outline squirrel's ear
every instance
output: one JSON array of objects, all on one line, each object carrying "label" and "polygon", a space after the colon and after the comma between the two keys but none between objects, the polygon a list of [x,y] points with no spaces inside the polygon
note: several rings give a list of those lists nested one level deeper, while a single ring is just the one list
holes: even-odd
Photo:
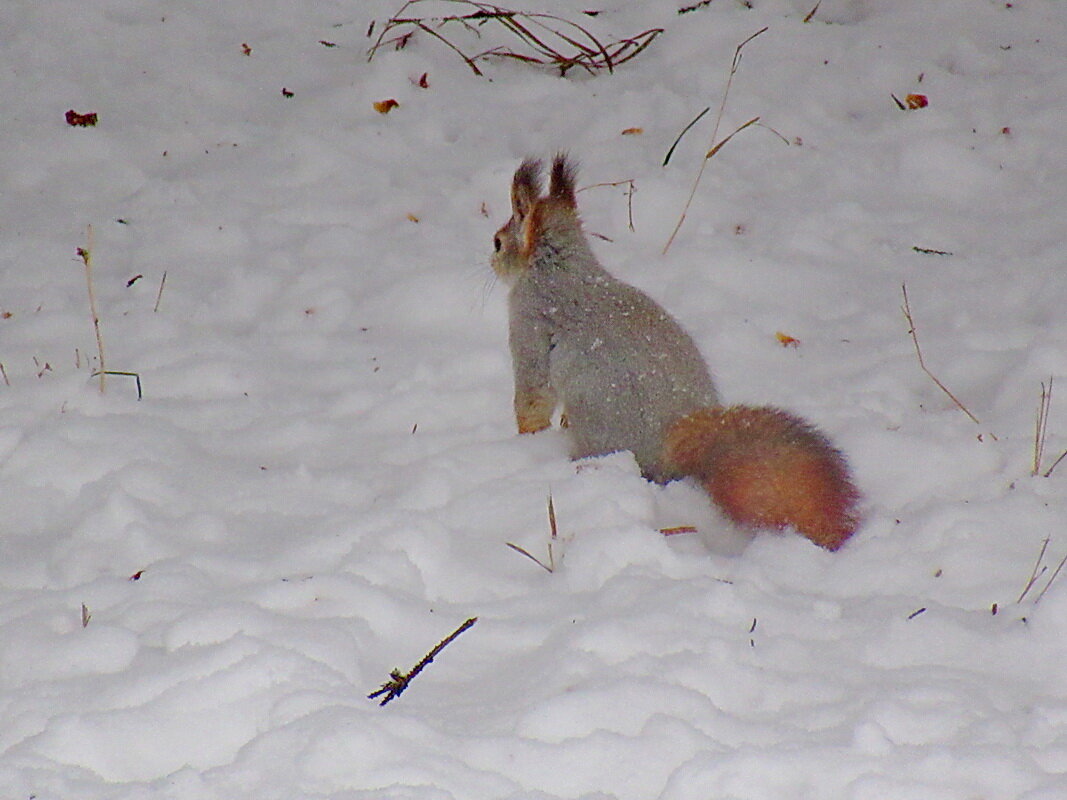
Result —
[{"label": "squirrel's ear", "polygon": [[542,189],[542,182],[541,175],[542,165],[540,161],[535,159],[525,159],[515,173],[512,184],[511,195],[513,216],[520,220],[524,219],[529,213],[534,203],[540,196]]},{"label": "squirrel's ear", "polygon": [[571,207],[576,207],[575,184],[576,180],[577,166],[569,160],[566,154],[561,152],[556,155],[553,161],[550,179],[549,196],[561,200]]}]

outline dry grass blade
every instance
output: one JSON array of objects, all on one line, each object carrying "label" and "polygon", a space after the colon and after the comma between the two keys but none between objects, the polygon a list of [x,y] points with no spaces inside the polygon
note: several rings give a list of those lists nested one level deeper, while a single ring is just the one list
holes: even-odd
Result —
[{"label": "dry grass blade", "polygon": [[524,548],[511,542],[505,542],[506,546],[524,556],[536,564],[549,573],[553,573],[554,571],[553,567],[543,562]]},{"label": "dry grass blade", "polygon": [[1047,388],[1044,382],[1041,383],[1041,391],[1037,416],[1035,435],[1034,456],[1032,471],[1032,476],[1040,473],[1046,438],[1048,417],[1051,404],[1053,380],[1051,375]]},{"label": "dry grass blade", "polygon": [[1048,418],[1051,407],[1053,384],[1053,379],[1051,375],[1046,389],[1045,383],[1041,382],[1041,392],[1035,430],[1034,460],[1032,471],[1032,475],[1040,474],[1044,477],[1048,478],[1059,464],[1067,457],[1067,450],[1060,454],[1048,469],[1043,474],[1041,470],[1046,441]]},{"label": "dry grass blade", "polygon": [[1067,554],[1061,560],[1044,587],[1034,600],[1035,606],[1042,599],[1049,590],[1067,563]]},{"label": "dry grass blade", "polygon": [[[381,47],[392,43],[397,49],[404,48],[415,31],[422,31],[439,40],[459,55],[476,75],[482,75],[477,62],[495,57],[515,60],[527,64],[555,67],[562,76],[577,65],[592,75],[602,70],[613,71],[615,67],[630,60],[644,50],[664,30],[659,28],[650,29],[636,35],[608,42],[602,41],[586,27],[574,21],[548,13],[522,12],[474,0],[436,0],[437,4],[445,3],[459,8],[462,13],[432,17],[420,17],[413,13],[425,0],[409,0],[385,23],[368,53],[370,61]],[[445,29],[461,28],[467,33],[481,38],[488,24],[509,33],[521,46],[517,48],[506,44],[497,44],[470,57],[444,33]],[[373,24],[367,33],[373,32]]]},{"label": "dry grass blade", "polygon": [[[1048,570],[1048,566],[1044,562],[1050,541],[1050,537],[1046,537],[1043,541],[1030,576],[1016,602],[1020,603],[1025,599],[1037,582]],[[1044,586],[1034,599],[1035,606],[1044,597],[1067,564],[1067,556],[1064,556],[1060,561]]]},{"label": "dry grass blade", "polygon": [[550,536],[548,544],[548,563],[543,562],[524,548],[511,542],[505,542],[506,546],[529,559],[551,574],[555,572],[554,544],[558,537],[558,529],[552,494],[548,495],[547,508]]},{"label": "dry grass blade", "polygon": [[1053,463],[1049,469],[1043,473],[1043,477],[1050,477],[1055,468],[1067,457],[1067,450],[1065,450]]},{"label": "dry grass blade", "polygon": [[705,160],[712,158],[735,136],[742,131],[759,122],[760,117],[755,117],[740,126],[727,136],[712,147],[705,155]]},{"label": "dry grass blade", "polygon": [[662,163],[662,166],[667,166],[674,152],[684,135],[706,114],[710,111],[710,106],[704,109],[685,126],[676,138],[669,149]]},{"label": "dry grass blade", "polygon": [[922,351],[917,337],[916,328],[910,308],[907,291],[906,284],[902,284],[903,300],[902,310],[909,326],[909,333],[913,341],[919,365],[922,370],[953,402],[963,412],[976,424],[981,424],[977,417],[959,401],[956,397],[928,368],[925,364]]}]

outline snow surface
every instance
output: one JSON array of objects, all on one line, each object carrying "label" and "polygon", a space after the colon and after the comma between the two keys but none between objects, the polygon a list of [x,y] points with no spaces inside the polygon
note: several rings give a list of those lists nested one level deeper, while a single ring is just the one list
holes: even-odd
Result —
[{"label": "snow surface", "polygon": [[[522,4],[577,19],[604,38],[664,27],[653,46],[611,75],[561,77],[514,62],[485,64],[482,78],[428,36],[366,62],[370,19],[382,24],[400,2],[41,0],[0,5],[0,661],[0,798],[400,798],[957,800],[1067,797],[1067,577],[1048,583],[1067,548],[1067,462],[1047,478],[1031,476],[1040,383],[1055,380],[1043,469],[1067,448],[1067,16],[1062,0],[825,0],[806,24],[814,0],[719,0],[681,16],[678,1]],[[692,485],[649,486],[627,453],[573,465],[560,431],[519,438],[513,431],[504,293],[487,270],[491,235],[508,214],[507,183],[520,158],[562,148],[582,161],[581,185],[633,180],[631,233],[626,183],[582,191],[583,213],[605,266],[658,298],[694,333],[728,400],[780,404],[815,421],[848,453],[866,498],[867,523],[834,555],[795,536],[733,532]],[[660,254],[700,166],[735,46],[765,25],[770,29],[745,47],[719,134],[761,116],[710,161],[683,230],[666,257]],[[366,698],[397,668],[407,670],[463,620],[479,618],[385,708]],[[102,397],[82,261],[88,227],[107,369],[140,376],[110,376]],[[921,371],[901,308],[904,282],[927,366],[981,422],[975,424]],[[560,529],[552,575],[504,544],[547,558],[549,493]],[[713,107],[662,168],[666,148],[703,106]],[[96,128],[68,127],[66,110],[100,115]],[[924,93],[929,107],[902,112],[891,99]],[[1034,588],[1018,601],[1049,537]],[[682,524],[701,532],[664,537],[658,529]],[[372,104],[392,97],[400,106],[384,116]]]}]

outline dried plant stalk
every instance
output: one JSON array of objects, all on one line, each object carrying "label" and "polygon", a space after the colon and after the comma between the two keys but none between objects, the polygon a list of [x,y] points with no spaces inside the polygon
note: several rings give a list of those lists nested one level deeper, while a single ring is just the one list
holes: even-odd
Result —
[{"label": "dried plant stalk", "polygon": [[[702,160],[689,195],[678,220],[662,252],[666,254],[683,225],[698,188],[704,171],[709,160],[738,133],[759,121],[759,117],[750,120],[739,127],[721,141],[717,140],[720,125],[734,77],[739,68],[743,48],[749,43],[769,29],[764,27],[739,44],[736,48],[706,154]],[[677,139],[663,163],[666,164],[677,143]],[[679,138],[696,122],[694,119],[683,131]],[[702,112],[696,119],[700,118],[706,112]]]},{"label": "dried plant stalk", "polygon": [[92,273],[93,228],[90,224],[87,229],[87,247],[77,249],[77,253],[83,262],[85,271],[91,315],[98,349],[99,363],[99,389],[101,393],[105,393],[105,381],[107,373],[105,363],[103,344],[96,304]]},{"label": "dried plant stalk", "polygon": [[[484,75],[477,63],[496,57],[515,60],[525,63],[556,68],[562,76],[577,66],[592,74],[605,70],[610,71],[637,56],[663,32],[663,28],[653,28],[632,36],[606,42],[601,40],[586,27],[572,20],[548,13],[521,12],[476,0],[432,0],[437,4],[446,4],[459,7],[461,13],[432,17],[418,16],[416,8],[431,0],[407,0],[385,24],[368,52],[368,61],[383,47],[391,44],[396,50],[405,47],[416,32],[421,31],[441,42],[460,56],[476,76]],[[478,38],[489,25],[507,32],[519,42],[518,47],[499,44],[469,56],[447,33],[461,30]],[[368,35],[375,29],[372,23]]]},{"label": "dried plant stalk", "polygon": [[1053,376],[1050,376],[1047,387],[1043,381],[1041,385],[1041,391],[1035,429],[1034,460],[1031,474],[1035,476],[1041,474],[1045,477],[1050,477],[1055,468],[1067,457],[1067,451],[1062,452],[1045,473],[1041,473],[1047,434],[1048,417],[1051,407],[1053,384]]},{"label": "dried plant stalk", "polygon": [[919,365],[922,370],[953,402],[959,408],[976,424],[981,424],[977,417],[932,373],[925,364],[922,351],[920,347],[913,318],[910,309],[907,292],[906,284],[902,284],[903,302],[902,310],[909,326],[909,333],[912,339],[916,352]]}]

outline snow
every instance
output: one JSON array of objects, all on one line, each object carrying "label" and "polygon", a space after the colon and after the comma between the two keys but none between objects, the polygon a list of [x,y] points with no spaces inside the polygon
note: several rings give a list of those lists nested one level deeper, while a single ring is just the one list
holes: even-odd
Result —
[{"label": "snow", "polygon": [[[677,1],[603,2],[595,19],[562,0],[521,4],[576,19],[606,38],[663,26],[661,38],[613,74],[560,76],[514,62],[487,62],[479,78],[448,48],[425,37],[366,61],[368,23],[384,24],[399,2],[37,2],[0,7],[0,186],[0,794],[5,798],[300,798],[680,800],[1061,798],[1067,795],[1067,578],[1049,581],[1067,550],[1067,463],[1047,477],[1031,476],[1039,386],[1054,381],[1043,469],[1067,448],[1067,233],[1067,19],[1058,0],[823,1],[809,23],[812,0],[718,0],[682,16]],[[651,486],[627,453],[571,464],[562,432],[514,434],[504,291],[488,270],[492,231],[508,217],[508,180],[521,159],[562,148],[581,161],[580,186],[580,204],[604,266],[665,304],[696,338],[727,401],[779,404],[816,422],[848,455],[865,496],[866,524],[839,553],[824,552],[797,536],[733,531],[693,485]],[[710,161],[684,226],[667,256],[661,252],[694,181],[736,45],[767,25],[744,49],[719,134],[761,116]],[[479,618],[384,708],[365,697],[471,617]],[[94,287],[108,369],[140,376],[109,375],[103,396],[82,261],[90,224]],[[920,369],[901,309],[904,284],[927,366],[980,421],[976,424]],[[548,561],[550,494],[559,525],[551,574],[505,544]],[[706,105],[712,109],[660,166],[676,134]],[[99,113],[97,127],[68,127],[66,110]],[[892,100],[924,93],[928,107],[902,112]],[[400,106],[383,116],[372,103],[392,97]]]}]

